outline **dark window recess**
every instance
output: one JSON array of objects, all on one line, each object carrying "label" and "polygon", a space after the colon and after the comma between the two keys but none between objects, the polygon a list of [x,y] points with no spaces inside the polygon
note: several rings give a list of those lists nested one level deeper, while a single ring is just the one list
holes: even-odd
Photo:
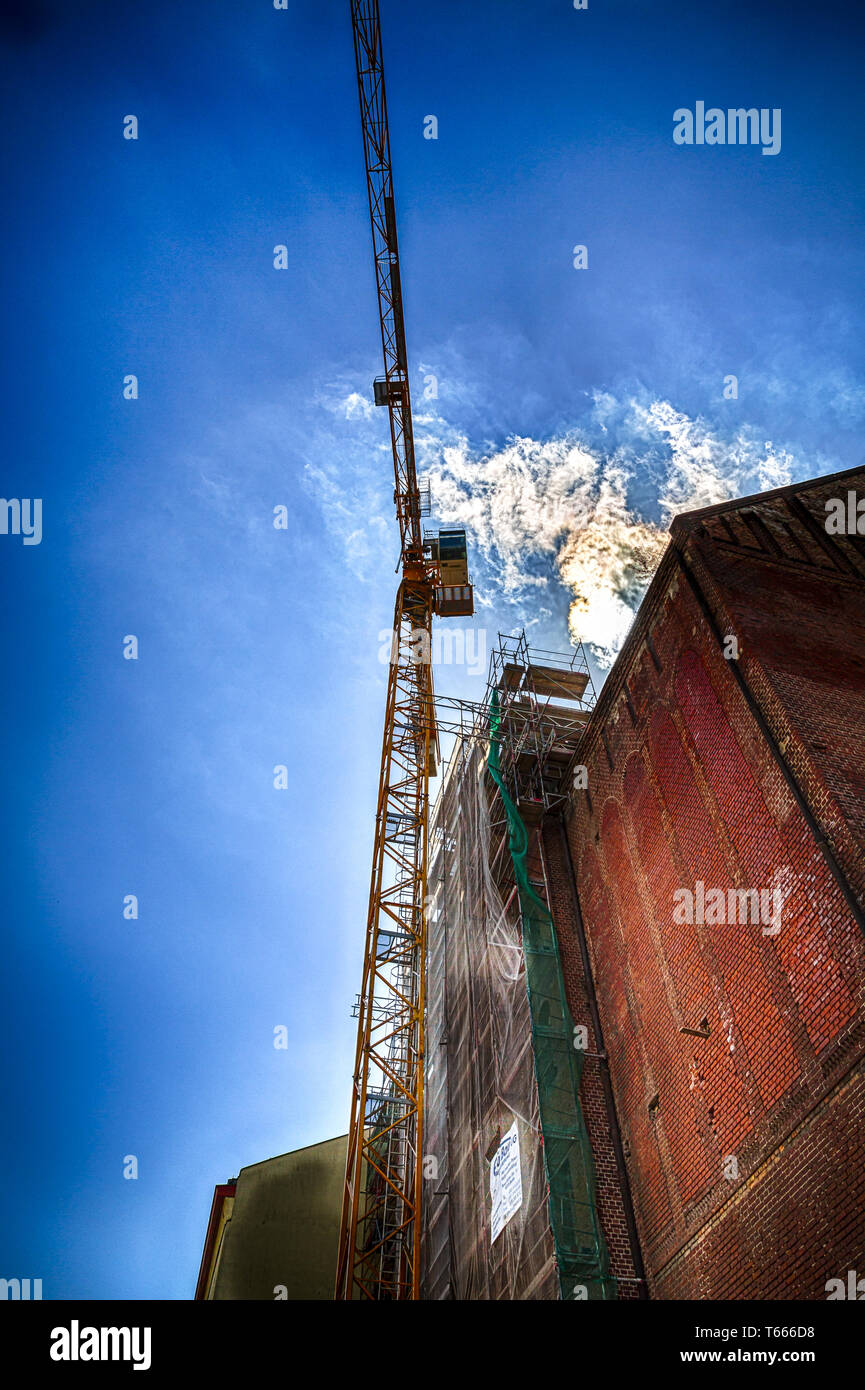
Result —
[{"label": "dark window recess", "polygon": [[794,529],[788,522],[780,522],[783,528],[785,533],[798,551],[804,561],[810,562],[811,556]]},{"label": "dark window recess", "polygon": [[605,749],[610,769],[612,772],[614,769],[614,763],[606,731],[602,728],[601,735]]},{"label": "dark window recess", "polygon": [[740,519],[749,534],[750,542],[743,542],[743,548],[751,549],[755,547],[760,550],[765,550],[765,545],[762,537],[755,523],[755,519],[753,515],[743,511],[740,515]]},{"label": "dark window recess", "polygon": [[637,718],[632,701],[627,683],[624,684],[624,692],[627,708],[634,726],[635,728],[637,725]]},{"label": "dark window recess", "polygon": [[780,557],[784,554],[783,549],[774,535],[772,530],[763,519],[757,513],[752,514],[753,520],[753,524],[757,532],[762,536],[767,547],[774,555]]},{"label": "dark window recess", "polygon": [[661,664],[656,652],[651,636],[647,633],[646,638],[646,645],[651,657],[657,672],[660,673],[662,669]]}]

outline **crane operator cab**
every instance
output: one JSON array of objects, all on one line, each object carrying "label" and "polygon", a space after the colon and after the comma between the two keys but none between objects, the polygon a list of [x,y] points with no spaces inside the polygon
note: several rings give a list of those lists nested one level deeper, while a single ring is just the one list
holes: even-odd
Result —
[{"label": "crane operator cab", "polygon": [[429,540],[431,555],[439,570],[440,582],[436,584],[434,591],[436,613],[440,616],[471,616],[473,612],[473,588],[469,580],[467,558],[466,531],[461,529],[444,529]]}]

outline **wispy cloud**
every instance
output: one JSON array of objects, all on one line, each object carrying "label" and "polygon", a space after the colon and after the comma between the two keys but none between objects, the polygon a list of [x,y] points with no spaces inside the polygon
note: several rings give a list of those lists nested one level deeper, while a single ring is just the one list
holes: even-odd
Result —
[{"label": "wispy cloud", "polygon": [[599,392],[582,429],[544,442],[515,435],[491,453],[475,454],[465,438],[431,422],[418,443],[432,486],[436,514],[445,522],[464,524],[471,534],[475,553],[481,552],[489,580],[508,603],[525,609],[545,586],[558,580],[570,594],[570,637],[589,643],[601,668],[611,665],[666,545],[668,525],[674,514],[786,483],[795,475],[796,459],[743,427],[727,434],[663,401],[635,395],[621,399]]},{"label": "wispy cloud", "polygon": [[[833,467],[831,461],[811,458],[805,463],[730,412],[731,423],[691,414],[637,386],[627,390],[594,392],[576,427],[542,440],[514,433],[502,442],[479,447],[445,418],[454,405],[450,388],[444,401],[421,399],[414,417],[418,471],[431,482],[434,514],[440,523],[464,525],[469,533],[478,605],[489,610],[509,610],[516,625],[530,627],[540,614],[550,617],[557,592],[568,595],[570,638],[588,644],[599,667],[608,669],[619,651],[667,543],[669,525],[675,514],[769,489]],[[332,416],[352,422],[354,462],[365,452],[366,462],[350,474],[306,464],[330,530],[352,552],[354,569],[364,578],[370,558],[369,545],[384,545],[391,525],[380,509],[380,467],[386,467],[389,445],[353,384],[338,383],[323,403]]]}]

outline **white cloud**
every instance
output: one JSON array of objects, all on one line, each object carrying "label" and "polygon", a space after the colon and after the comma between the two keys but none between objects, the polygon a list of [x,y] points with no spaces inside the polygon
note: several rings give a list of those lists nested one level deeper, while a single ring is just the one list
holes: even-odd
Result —
[{"label": "white cloud", "polygon": [[339,402],[346,419],[360,418],[369,419],[372,415],[374,407],[369,399],[356,391],[352,391]]},{"label": "white cloud", "polygon": [[[519,434],[480,450],[443,418],[435,401],[425,401],[414,420],[418,472],[431,482],[435,519],[444,524],[461,524],[467,528],[480,608],[510,607],[516,625],[528,627],[542,611],[549,615],[558,584],[570,598],[569,623],[571,639],[589,644],[600,667],[612,665],[668,541],[668,527],[674,515],[782,485],[817,468],[803,469],[789,452],[776,448],[749,425],[725,426],[692,416],[638,387],[628,392],[594,391],[579,428],[542,441]],[[371,403],[345,380],[330,386],[320,399],[328,412],[353,422],[353,436],[339,467],[330,460],[306,466],[305,481],[316,494],[329,530],[349,550],[349,562],[357,578],[368,579],[377,549],[386,550],[392,521],[381,512],[381,483],[389,469],[390,445],[382,440]]]},{"label": "white cloud", "polygon": [[674,514],[789,482],[795,460],[742,428],[726,439],[700,418],[693,419],[666,402],[633,397],[621,402],[604,392],[597,396],[586,436],[595,434],[603,448],[573,434],[542,442],[515,435],[500,448],[478,457],[461,436],[438,437],[430,431],[418,442],[432,486],[435,514],[444,522],[465,525],[503,599],[526,610],[537,605],[540,591],[557,579],[571,595],[569,623],[572,638],[590,644],[601,667],[609,667],[621,647],[642,596],[667,544],[667,527]]}]

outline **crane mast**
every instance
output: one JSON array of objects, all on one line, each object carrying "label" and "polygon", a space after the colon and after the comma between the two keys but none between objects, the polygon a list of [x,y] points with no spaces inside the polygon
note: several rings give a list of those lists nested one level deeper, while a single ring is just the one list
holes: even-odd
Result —
[{"label": "crane mast", "polygon": [[358,1027],[336,1285],[337,1299],[410,1300],[419,1297],[420,1265],[426,938],[425,908],[428,846],[429,777],[436,772],[438,749],[430,653],[433,613],[471,615],[473,605],[462,532],[442,532],[438,539],[424,537],[421,520],[424,509],[416,473],[381,42],[378,0],[352,0],[351,10],[385,374],[374,381],[374,403],[388,408],[393,456],[401,574],[395,603],[362,980],[357,1009]]}]

